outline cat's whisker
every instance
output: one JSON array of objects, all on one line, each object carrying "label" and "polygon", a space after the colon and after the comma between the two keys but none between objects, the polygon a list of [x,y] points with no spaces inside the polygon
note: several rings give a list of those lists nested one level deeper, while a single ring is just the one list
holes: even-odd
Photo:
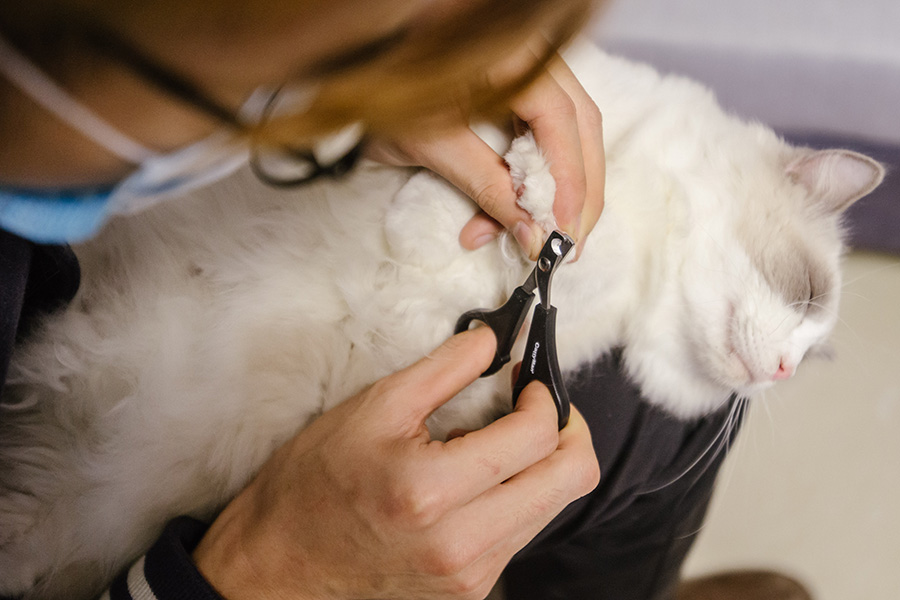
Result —
[{"label": "cat's whisker", "polygon": [[[848,322],[837,313],[837,322],[846,327],[846,330],[853,334],[853,335],[857,340],[862,341],[860,336]],[[841,290],[841,296],[842,300],[846,296],[852,296],[866,301],[867,302],[871,303],[872,299],[864,295],[857,293],[851,293]],[[834,314],[837,312],[832,309],[831,313]]]},{"label": "cat's whisker", "polygon": [[842,289],[864,279],[881,273],[887,270],[900,268],[900,261],[894,262],[866,272],[861,274],[853,279],[843,282],[841,286]]},{"label": "cat's whisker", "polygon": [[776,425],[776,421],[772,411],[771,406],[769,400],[769,393],[764,393],[755,399],[756,403],[762,406],[768,420],[770,426],[770,430],[774,431]]},{"label": "cat's whisker", "polygon": [[[733,447],[729,446],[727,450],[730,467],[722,470],[716,485],[716,495],[722,495],[727,494],[736,471],[735,465],[739,462],[739,451],[745,452],[746,443]],[[737,420],[733,421],[727,435],[730,439],[735,426],[746,418],[746,413],[749,408],[750,398],[741,396],[738,400],[740,404],[738,416]],[[690,537],[699,533],[706,526],[706,520],[693,532],[685,535],[684,538]]]},{"label": "cat's whisker", "polygon": [[698,475],[702,475],[723,450],[730,444],[730,438],[736,424],[743,416],[743,408],[746,398],[738,396],[731,406],[722,426],[704,450],[680,473],[668,482],[654,488],[640,491],[640,495],[654,493],[666,488],[678,482],[689,473],[706,457],[712,452],[707,465]]},{"label": "cat's whisker", "polygon": [[[713,235],[703,223],[695,223],[707,236],[713,243],[720,252],[722,257],[726,258],[733,270],[737,268],[730,253],[722,246],[717,237]],[[728,271],[722,271],[722,273],[727,275]]]},{"label": "cat's whisker", "polygon": [[844,319],[840,314],[835,312],[834,314],[836,318],[836,323],[841,325],[845,327],[847,331],[851,333],[858,340],[862,341],[862,339],[851,324]]},{"label": "cat's whisker", "polygon": [[808,302],[809,306],[815,307],[820,309],[828,314],[834,315],[838,314],[837,310],[827,305],[816,302]]},{"label": "cat's whisker", "polygon": [[775,325],[773,329],[768,332],[769,335],[773,335],[776,332],[782,327],[789,317],[791,315],[787,315],[783,317],[783,319],[776,325]]},{"label": "cat's whisker", "polygon": [[824,292],[822,293],[821,293],[811,297],[808,302],[814,302],[828,295],[831,292]]},{"label": "cat's whisker", "polygon": [[[723,440],[726,453],[730,453],[733,435],[732,434],[737,426],[744,418],[749,401],[748,397],[740,396],[737,401],[737,410],[734,415],[734,417],[729,424],[729,428],[725,435]],[[718,452],[713,456],[713,460],[721,450],[721,447]]]},{"label": "cat's whisker", "polygon": [[839,311],[829,306],[824,305],[818,303],[810,302],[810,306],[814,306],[822,311],[827,314],[834,316],[836,320],[836,322],[846,326],[848,330],[852,332],[856,335],[853,329],[845,319],[840,315]]},{"label": "cat's whisker", "polygon": [[710,458],[706,466],[698,473],[698,478],[704,474],[723,451],[727,454],[731,452],[731,444],[734,432],[739,423],[744,420],[746,410],[749,405],[749,398],[740,395],[735,402],[734,409],[730,414],[726,422],[727,427],[713,454]]},{"label": "cat's whisker", "polygon": [[869,302],[873,301],[871,297],[858,292],[853,292],[845,290],[841,290],[840,294],[842,299],[847,297],[851,297],[861,299]]}]

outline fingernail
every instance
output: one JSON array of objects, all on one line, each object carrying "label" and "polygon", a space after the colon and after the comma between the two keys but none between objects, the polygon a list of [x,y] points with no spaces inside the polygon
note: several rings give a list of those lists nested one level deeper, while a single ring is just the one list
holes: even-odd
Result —
[{"label": "fingernail", "polygon": [[513,230],[513,234],[516,240],[531,258],[535,238],[532,230],[528,225],[523,222],[518,222]]},{"label": "fingernail", "polygon": [[486,233],[474,239],[472,243],[472,250],[480,248],[492,242],[496,239],[497,233]]},{"label": "fingernail", "polygon": [[576,245],[573,257],[570,262],[577,262],[580,258],[584,248],[585,242],[585,238],[576,243]]},{"label": "fingernail", "polygon": [[563,227],[563,229],[575,242],[579,242],[581,237],[581,215],[578,216],[573,224],[571,223]]}]

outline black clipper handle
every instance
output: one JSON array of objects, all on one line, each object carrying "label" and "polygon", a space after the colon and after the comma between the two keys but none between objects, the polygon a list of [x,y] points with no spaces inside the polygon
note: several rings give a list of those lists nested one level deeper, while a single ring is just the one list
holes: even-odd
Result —
[{"label": "black clipper handle", "polygon": [[557,407],[559,429],[564,428],[568,421],[570,412],[570,404],[559,368],[555,344],[556,307],[545,308],[538,303],[535,309],[524,356],[520,371],[513,389],[513,405],[515,405],[522,390],[533,380],[542,381],[548,388]]},{"label": "black clipper handle", "polygon": [[497,340],[497,347],[494,359],[490,367],[480,376],[484,377],[496,374],[510,359],[510,354],[534,297],[534,293],[525,291],[521,286],[516,288],[505,304],[499,308],[491,311],[476,309],[468,311],[458,319],[455,330],[456,334],[468,330],[470,325],[474,321],[481,321],[491,328]]}]

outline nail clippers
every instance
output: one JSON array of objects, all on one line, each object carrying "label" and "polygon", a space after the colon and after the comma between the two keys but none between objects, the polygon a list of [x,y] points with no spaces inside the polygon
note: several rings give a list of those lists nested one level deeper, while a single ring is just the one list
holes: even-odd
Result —
[{"label": "nail clippers", "polygon": [[550,304],[550,287],[554,272],[574,245],[573,239],[561,232],[554,231],[543,246],[533,270],[524,283],[515,289],[506,303],[496,310],[476,309],[468,311],[459,318],[456,325],[456,334],[467,330],[473,321],[481,321],[492,329],[497,339],[497,350],[492,364],[481,376],[491,376],[510,360],[510,353],[537,291],[541,301],[535,306],[522,365],[513,390],[513,406],[522,391],[532,380],[541,381],[549,389],[557,408],[559,429],[564,428],[568,421],[571,406],[562,379],[557,359],[555,326],[557,309]]}]

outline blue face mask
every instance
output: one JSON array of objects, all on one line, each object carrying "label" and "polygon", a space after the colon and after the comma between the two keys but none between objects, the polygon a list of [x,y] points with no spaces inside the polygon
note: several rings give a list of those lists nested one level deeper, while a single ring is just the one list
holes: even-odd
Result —
[{"label": "blue face mask", "polygon": [[60,192],[55,194],[44,190],[40,191],[0,189],[0,228],[32,241],[43,244],[55,244],[85,240],[99,230],[108,217],[109,191]]},{"label": "blue face mask", "polygon": [[[164,200],[176,197],[226,176],[248,161],[249,151],[245,143],[236,142],[233,135],[224,131],[170,154],[160,154],[148,149],[117,130],[73,98],[0,36],[0,74],[50,112],[123,160],[138,166],[134,172],[116,185],[101,189],[48,190],[41,189],[0,188],[0,228],[39,243],[50,244],[79,242],[93,236],[112,215],[137,212]],[[250,98],[241,112],[241,117],[252,119],[271,92],[260,90]]]},{"label": "blue face mask", "polygon": [[[136,165],[136,171],[109,189],[51,190],[0,188],[0,228],[39,243],[51,244],[79,242],[91,237],[114,215],[134,213],[223,178],[247,162],[262,180],[275,185],[293,185],[306,182],[322,175],[340,175],[358,158],[363,128],[357,123],[319,141],[305,152],[271,149],[251,151],[246,142],[237,139],[233,133],[224,131],[170,154],[158,154],[123,134],[72,97],[0,36],[0,73],[49,112],[126,162]],[[307,85],[297,87],[261,88],[254,92],[234,118],[235,123],[251,124],[269,118],[302,113],[315,97],[316,89]]]},{"label": "blue face mask", "polygon": [[168,155],[159,155],[143,162],[135,172],[114,186],[104,189],[59,190],[0,188],[0,228],[40,244],[77,243],[93,237],[112,216],[136,213],[168,199],[175,198],[225,177],[247,162],[249,152],[244,144],[235,143],[229,134],[223,132]]}]

